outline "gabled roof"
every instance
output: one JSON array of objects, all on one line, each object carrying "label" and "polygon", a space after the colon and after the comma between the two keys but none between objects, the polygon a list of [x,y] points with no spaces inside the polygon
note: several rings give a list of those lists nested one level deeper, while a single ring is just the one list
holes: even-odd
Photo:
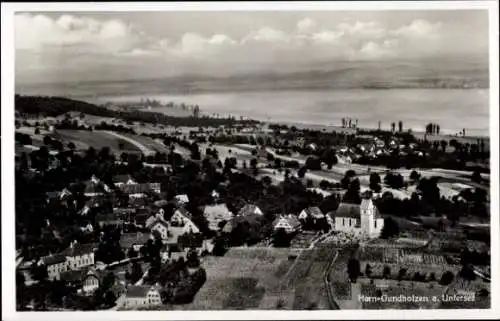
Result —
[{"label": "gabled roof", "polygon": [[181,215],[185,217],[190,220],[192,220],[192,216],[190,212],[183,207],[180,207],[175,211],[174,212],[175,215],[175,212],[179,211]]},{"label": "gabled roof", "polygon": [[180,201],[178,202],[188,203],[189,201],[188,195],[186,194],[175,195],[175,200]]},{"label": "gabled roof", "polygon": [[96,247],[96,245],[91,243],[83,244],[77,243],[72,246],[68,248],[63,252],[66,256],[70,257],[79,256],[87,254],[93,253]]},{"label": "gabled roof", "polygon": [[146,243],[150,238],[150,235],[147,233],[125,233],[121,235],[119,243],[122,248],[127,248],[127,249],[137,244],[138,245],[142,245]]},{"label": "gabled roof", "polygon": [[133,194],[144,193],[148,193],[151,189],[149,184],[123,184],[125,185],[120,185],[119,189],[124,193],[127,194]]},{"label": "gabled roof", "polygon": [[340,203],[338,208],[335,212],[335,217],[358,218],[357,219],[361,218],[360,217],[360,205],[356,204],[346,203]]},{"label": "gabled roof", "polygon": [[244,216],[251,215],[255,214],[255,212],[258,207],[254,204],[245,204],[247,205],[243,206],[238,213],[238,216]]},{"label": "gabled roof", "polygon": [[86,185],[84,192],[86,194],[103,194],[106,192],[104,187],[103,185],[99,183],[97,184],[90,182]]},{"label": "gabled roof", "polygon": [[155,225],[160,224],[164,226],[164,227],[169,228],[169,227],[168,223],[163,220],[160,219],[156,219],[150,226],[152,229]]},{"label": "gabled roof", "polygon": [[320,209],[318,208],[320,207],[307,207],[309,208],[305,208],[304,210],[308,216],[315,218],[323,218],[324,216],[324,215]]},{"label": "gabled roof", "polygon": [[293,215],[288,215],[284,216],[281,216],[277,218],[273,221],[273,226],[276,226],[280,221],[285,220],[292,228],[296,228],[300,226],[301,224],[297,218]]},{"label": "gabled roof", "polygon": [[58,254],[57,254],[46,256],[41,258],[41,260],[43,263],[43,264],[47,266],[57,264],[66,262],[66,257],[64,254],[60,253]]},{"label": "gabled roof", "polygon": [[114,183],[121,183],[125,184],[131,180],[133,180],[133,179],[130,175],[124,174],[120,174],[122,175],[115,175],[112,180],[113,180]]}]

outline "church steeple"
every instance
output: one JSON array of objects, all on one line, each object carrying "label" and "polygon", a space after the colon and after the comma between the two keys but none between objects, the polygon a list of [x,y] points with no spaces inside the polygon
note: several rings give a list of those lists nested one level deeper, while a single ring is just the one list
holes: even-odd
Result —
[{"label": "church steeple", "polygon": [[372,195],[371,191],[368,191],[362,194],[362,201],[360,207],[360,211],[361,229],[363,234],[367,236],[371,236],[375,229],[375,207],[372,200]]}]

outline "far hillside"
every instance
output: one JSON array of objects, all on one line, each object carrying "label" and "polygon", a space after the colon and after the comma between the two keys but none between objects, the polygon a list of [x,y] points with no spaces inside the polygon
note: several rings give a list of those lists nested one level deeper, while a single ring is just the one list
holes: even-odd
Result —
[{"label": "far hillside", "polygon": [[126,121],[133,121],[157,124],[166,124],[174,126],[184,126],[193,127],[204,126],[208,127],[231,126],[238,124],[248,125],[249,126],[256,125],[259,121],[251,120],[236,120],[234,117],[230,118],[211,118],[207,116],[197,117],[174,117],[166,115],[162,113],[136,110],[130,111],[126,111],[114,110],[81,101],[60,97],[34,96],[27,96],[15,95],[15,109],[18,114],[27,116],[32,115],[48,117],[55,117],[70,112],[78,112],[96,116],[122,119]]}]

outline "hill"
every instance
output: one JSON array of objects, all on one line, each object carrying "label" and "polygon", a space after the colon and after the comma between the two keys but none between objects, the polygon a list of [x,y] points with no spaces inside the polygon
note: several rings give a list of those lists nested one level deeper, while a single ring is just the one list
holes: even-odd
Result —
[{"label": "hill", "polygon": [[126,121],[135,121],[147,123],[162,124],[166,124],[174,126],[179,126],[196,127],[200,126],[217,127],[222,125],[227,126],[231,126],[236,124],[251,125],[259,123],[253,120],[240,120],[225,118],[226,119],[203,117],[198,118],[190,117],[175,117],[156,112],[150,112],[135,110],[130,111],[114,110],[77,100],[60,97],[34,96],[27,96],[15,95],[15,111],[22,115],[31,115],[55,117],[70,112],[75,112],[104,117],[108,117],[122,119]]}]

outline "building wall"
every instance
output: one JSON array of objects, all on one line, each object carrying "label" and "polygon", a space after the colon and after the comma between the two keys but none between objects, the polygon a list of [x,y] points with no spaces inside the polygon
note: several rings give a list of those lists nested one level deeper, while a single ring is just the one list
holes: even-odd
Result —
[{"label": "building wall", "polygon": [[81,268],[81,267],[92,266],[94,263],[94,253],[88,253],[80,256],[71,257],[67,257],[69,267],[71,270],[75,270]]},{"label": "building wall", "polygon": [[64,263],[60,263],[47,266],[48,278],[50,280],[60,280],[60,275],[63,271],[64,272],[68,271],[68,263],[66,262],[62,262]]},{"label": "building wall", "polygon": [[90,275],[84,279],[83,286],[83,291],[86,293],[90,293],[96,290],[99,286],[99,282],[98,278],[92,275]]},{"label": "building wall", "polygon": [[355,234],[360,234],[361,232],[361,228],[357,227],[356,227],[358,223],[358,220],[354,218],[340,217],[336,217],[335,220],[335,230],[338,231]]}]

